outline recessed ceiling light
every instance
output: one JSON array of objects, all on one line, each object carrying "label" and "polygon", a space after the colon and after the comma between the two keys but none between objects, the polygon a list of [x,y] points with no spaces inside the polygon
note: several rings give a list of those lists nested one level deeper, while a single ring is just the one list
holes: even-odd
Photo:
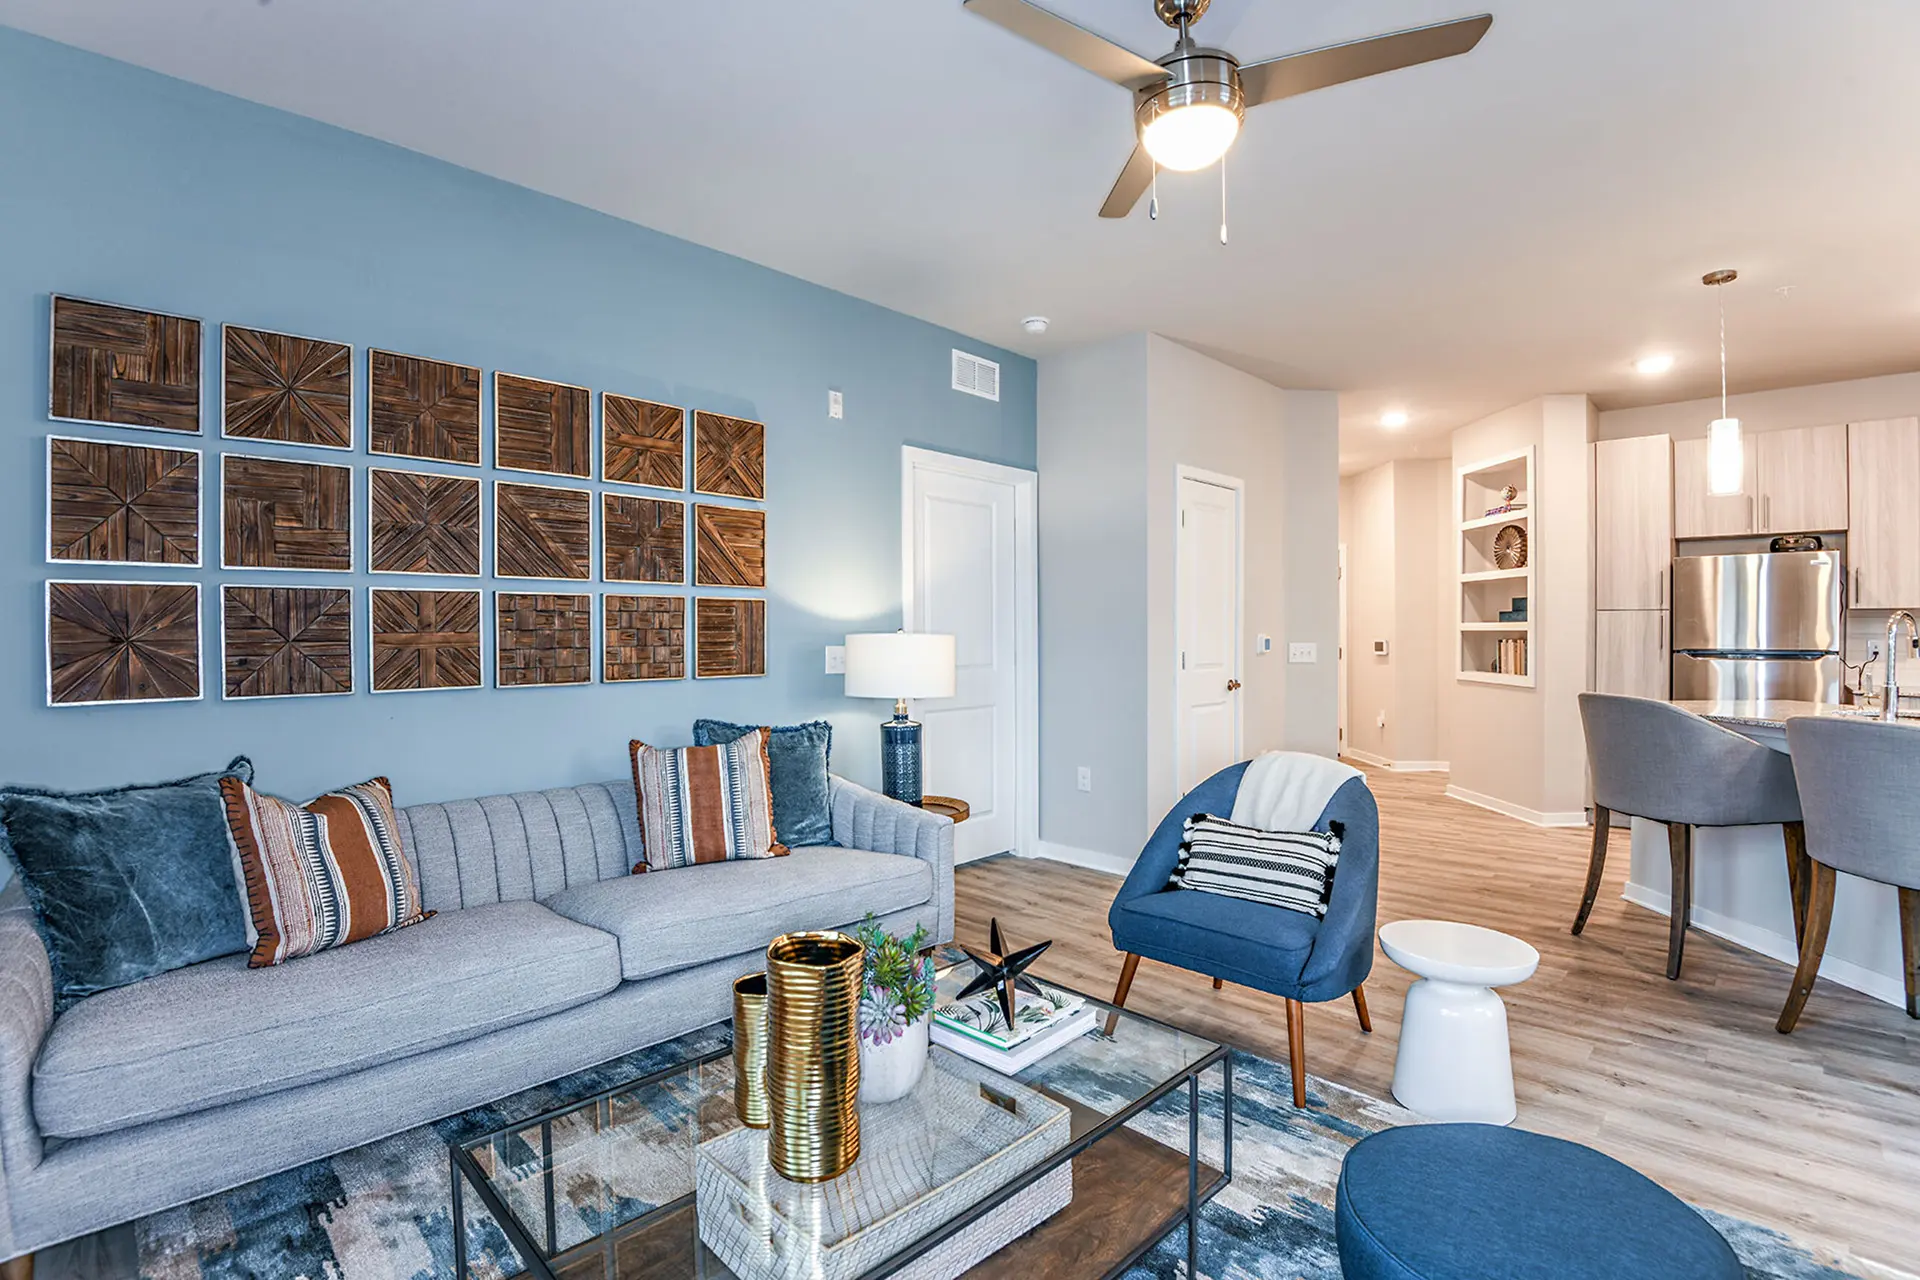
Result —
[{"label": "recessed ceiling light", "polygon": [[1642,357],[1636,361],[1634,367],[1637,372],[1644,376],[1660,376],[1670,371],[1676,361],[1672,354],[1660,353]]},{"label": "recessed ceiling light", "polygon": [[1400,410],[1391,410],[1383,413],[1378,421],[1383,428],[1396,429],[1406,426],[1410,420],[1408,412]]}]

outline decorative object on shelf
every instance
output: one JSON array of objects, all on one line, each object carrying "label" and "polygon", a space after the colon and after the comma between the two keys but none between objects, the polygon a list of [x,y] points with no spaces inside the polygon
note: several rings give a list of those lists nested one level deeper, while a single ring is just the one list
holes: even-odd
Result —
[{"label": "decorative object on shelf", "polygon": [[198,450],[140,446],[48,436],[49,561],[71,563],[130,563],[199,566],[200,454]]},{"label": "decorative object on shelf", "polygon": [[592,493],[588,490],[527,483],[495,481],[494,573],[499,577],[589,581],[592,571]]},{"label": "decorative object on shelf", "polygon": [[352,359],[349,345],[225,324],[222,345],[222,434],[227,437],[263,440],[347,450],[352,449]]},{"label": "decorative object on shelf", "polygon": [[1720,389],[1721,415],[1709,425],[1707,464],[1709,493],[1717,497],[1741,494],[1745,487],[1744,447],[1740,420],[1730,415],[1728,408],[1726,332],[1722,287],[1737,280],[1737,270],[1719,269],[1702,276],[1702,284],[1714,288],[1719,322]]},{"label": "decorative object on shelf", "polygon": [[481,462],[481,369],[375,349],[369,351],[369,448],[372,453],[413,457],[476,466]]},{"label": "decorative object on shelf", "polygon": [[588,478],[592,474],[591,394],[586,388],[495,372],[495,464],[497,468]]},{"label": "decorative object on shelf", "polygon": [[602,530],[604,560],[603,573],[606,581],[680,585],[685,582],[685,533],[686,505],[678,501],[604,492]]},{"label": "decorative object on shelf", "polygon": [[603,679],[608,683],[684,679],[686,674],[685,615],[686,602],[683,597],[620,595],[607,595],[604,602]]},{"label": "decorative object on shelf", "polygon": [[908,698],[952,697],[955,689],[955,640],[953,635],[899,632],[861,633],[845,637],[845,695],[856,698],[894,698],[895,716],[882,725],[882,769],[884,794],[915,805],[922,800],[922,726],[908,715]]},{"label": "decorative object on shelf", "polygon": [[479,688],[483,685],[481,627],[482,593],[478,590],[403,590],[374,588],[370,593],[372,689],[377,693]]},{"label": "decorative object on shelf", "polygon": [[695,599],[695,678],[759,677],[766,675],[766,601],[762,599],[732,597],[726,598],[700,597]]},{"label": "decorative object on shelf", "polygon": [[924,953],[929,931],[922,924],[905,938],[883,931],[871,911],[853,935],[865,950],[859,1018],[860,1054],[859,1100],[862,1105],[891,1103],[912,1092],[926,1069],[935,992],[933,957]]},{"label": "decorative object on shelf", "polygon": [[757,499],[765,498],[764,427],[761,423],[703,411],[695,413],[694,444],[694,489],[699,494]]},{"label": "decorative object on shelf", "polygon": [[222,651],[223,695],[229,699],[350,694],[354,689],[351,602],[351,592],[343,588],[293,588],[226,585],[222,592]]},{"label": "decorative object on shelf", "polygon": [[788,1181],[813,1183],[829,1180],[848,1170],[860,1155],[858,1013],[864,950],[856,939],[839,932],[800,932],[777,937],[766,949],[770,1034],[766,1078],[771,1114],[768,1149],[773,1170]]},{"label": "decorative object on shelf", "polygon": [[1499,612],[1499,621],[1506,623],[1524,623],[1528,620],[1527,613],[1527,597],[1511,597],[1511,608]]},{"label": "decorative object on shelf", "polygon": [[1496,533],[1493,540],[1493,556],[1496,567],[1505,570],[1526,568],[1528,552],[1528,543],[1526,529],[1518,524],[1509,524],[1501,527]]},{"label": "decorative object on shelf", "polygon": [[765,511],[754,509],[697,504],[695,510],[696,585],[703,586],[762,588],[766,586],[765,557]]},{"label": "decorative object on shelf", "polygon": [[496,592],[496,686],[501,688],[552,685],[592,683],[592,596],[581,594]]},{"label": "decorative object on shelf", "polygon": [[960,948],[978,968],[977,975],[953,998],[957,1004],[979,993],[994,990],[1006,1027],[1016,1026],[1017,992],[1022,990],[1035,995],[1044,995],[1041,986],[1023,975],[1026,969],[1051,946],[1051,939],[1010,953],[995,916],[990,921],[988,956],[983,956],[969,948]]},{"label": "decorative object on shelf", "polygon": [[49,416],[54,420],[147,428],[191,434],[200,433],[201,322],[195,319],[54,295],[51,301],[52,325]]},{"label": "decorative object on shelf", "polygon": [[322,570],[345,572],[352,570],[352,470],[348,466],[229,454],[222,456],[222,565],[226,568]]},{"label": "decorative object on shelf", "polygon": [[79,581],[46,584],[48,704],[62,706],[141,701],[190,700],[201,698],[199,585],[195,583]]},{"label": "decorative object on shelf", "polygon": [[1491,516],[1525,510],[1527,504],[1516,501],[1518,489],[1515,485],[1507,484],[1500,491],[1500,503],[1486,510],[1484,516]]},{"label": "decorative object on shelf", "polygon": [[735,1110],[741,1123],[756,1130],[770,1127],[771,1115],[766,1080],[767,1055],[770,1036],[767,975],[764,971],[743,976],[733,983],[733,1051]]},{"label": "decorative object on shelf", "polygon": [[410,472],[373,467],[368,469],[370,570],[374,572],[477,577],[481,572],[481,481],[478,477]]},{"label": "decorative object on shelf", "polygon": [[679,490],[686,485],[685,411],[681,408],[606,392],[602,394],[603,478],[607,481]]}]

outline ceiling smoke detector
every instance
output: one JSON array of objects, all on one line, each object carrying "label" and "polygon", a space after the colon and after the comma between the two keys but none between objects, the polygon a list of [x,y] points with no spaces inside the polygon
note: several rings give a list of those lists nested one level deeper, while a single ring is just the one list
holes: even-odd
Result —
[{"label": "ceiling smoke detector", "polygon": [[1031,316],[1024,319],[1021,323],[1027,334],[1040,335],[1046,333],[1050,327],[1050,320],[1043,316]]}]

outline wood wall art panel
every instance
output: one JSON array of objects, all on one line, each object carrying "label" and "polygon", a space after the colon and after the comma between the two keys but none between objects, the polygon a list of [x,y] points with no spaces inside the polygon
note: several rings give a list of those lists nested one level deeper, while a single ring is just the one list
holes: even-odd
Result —
[{"label": "wood wall art panel", "polygon": [[760,510],[700,504],[695,507],[696,582],[700,586],[762,587],[766,585],[765,513]]},{"label": "wood wall art panel", "polygon": [[495,463],[499,468],[587,478],[592,474],[592,441],[590,395],[588,389],[496,372],[495,377]]},{"label": "wood wall art panel", "polygon": [[603,676],[606,682],[621,682],[684,679],[686,672],[685,600],[681,597],[609,595],[605,598]]},{"label": "wood wall art panel", "polygon": [[373,691],[378,692],[424,691],[481,687],[483,683],[481,626],[482,592],[375,589],[370,594]]},{"label": "wood wall art panel", "polygon": [[590,683],[592,679],[592,596],[582,594],[525,593],[496,592],[496,685],[505,687]]},{"label": "wood wall art panel", "polygon": [[677,407],[604,392],[602,396],[603,478],[609,481],[680,490],[685,484],[685,411]]},{"label": "wood wall art panel", "polygon": [[198,320],[54,295],[52,302],[50,417],[59,420],[150,428],[196,434],[200,432],[201,325]]},{"label": "wood wall art panel", "polygon": [[350,571],[352,567],[352,469],[346,466],[227,454],[222,457],[222,523],[223,567],[234,568]]},{"label": "wood wall art panel", "polygon": [[352,352],[348,345],[226,324],[223,331],[222,418],[224,436],[344,449],[352,449]]},{"label": "wood wall art panel", "polygon": [[192,700],[201,697],[199,587],[193,583],[134,582],[48,582],[46,596],[47,622],[48,699],[51,706],[141,701]]},{"label": "wood wall art panel", "polygon": [[703,678],[762,676],[766,674],[766,601],[755,598],[698,598],[695,603],[696,612],[695,629],[696,677]]},{"label": "wood wall art panel", "polygon": [[481,480],[477,477],[410,472],[378,468],[368,468],[370,568],[371,572],[479,576],[481,569]]},{"label": "wood wall art panel", "polygon": [[372,453],[415,457],[471,465],[481,462],[481,369],[374,349],[369,352],[369,448]]},{"label": "wood wall art panel", "polygon": [[173,564],[193,567],[199,565],[200,453],[196,450],[138,446],[49,436],[48,441],[49,560],[54,562]]},{"label": "wood wall art panel", "polygon": [[591,576],[592,535],[592,492],[584,490],[500,481],[495,483],[495,575],[505,577],[569,580],[588,580]]},{"label": "wood wall art panel", "polygon": [[222,665],[226,699],[334,695],[354,691],[351,598],[349,589],[226,585],[222,593]]},{"label": "wood wall art panel", "polygon": [[765,498],[764,453],[764,426],[757,422],[701,411],[695,414],[694,449],[694,488],[701,494],[758,499]]},{"label": "wood wall art panel", "polygon": [[603,495],[604,578],[608,581],[682,585],[685,581],[685,503],[609,493]]}]

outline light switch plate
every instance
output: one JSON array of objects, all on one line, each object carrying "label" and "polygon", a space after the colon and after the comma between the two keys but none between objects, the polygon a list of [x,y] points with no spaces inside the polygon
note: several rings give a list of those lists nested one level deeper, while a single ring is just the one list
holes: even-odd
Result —
[{"label": "light switch plate", "polygon": [[825,674],[845,674],[845,645],[827,645],[825,649]]},{"label": "light switch plate", "polygon": [[1092,786],[1091,771],[1089,767],[1082,766],[1077,769],[1077,787],[1080,792],[1091,792]]},{"label": "light switch plate", "polygon": [[843,419],[843,397],[842,392],[836,389],[830,389],[828,399],[829,407],[828,411],[830,419]]},{"label": "light switch plate", "polygon": [[1288,650],[1288,663],[1317,663],[1317,642],[1290,642]]}]

